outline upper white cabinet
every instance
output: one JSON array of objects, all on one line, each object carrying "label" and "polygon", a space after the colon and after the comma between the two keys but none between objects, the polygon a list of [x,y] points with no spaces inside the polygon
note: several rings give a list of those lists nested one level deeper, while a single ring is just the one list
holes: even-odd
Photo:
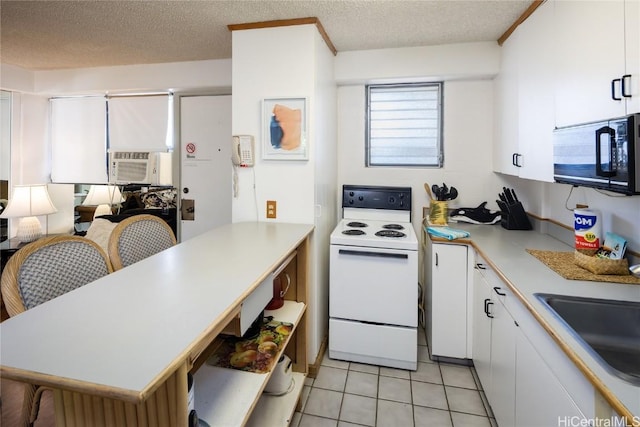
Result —
[{"label": "upper white cabinet", "polygon": [[547,2],[539,7],[537,11],[519,27],[519,36],[518,41],[520,57],[518,75],[518,82],[519,144],[514,161],[519,170],[519,176],[523,178],[553,182],[553,150],[552,139],[555,117],[554,113],[553,38],[553,3]]},{"label": "upper white cabinet", "polygon": [[554,127],[553,32],[553,2],[545,2],[503,43],[501,70],[495,81],[496,99],[496,143],[494,147],[494,171],[530,179],[553,182],[552,134]]},{"label": "upper white cabinet", "polygon": [[620,0],[583,2],[560,0],[547,0],[511,34],[502,47],[502,62],[500,72],[495,81],[496,119],[494,153],[494,171],[529,179],[553,182],[553,128],[618,117],[640,112],[640,2],[636,0]]},{"label": "upper white cabinet", "polygon": [[496,172],[513,175],[519,175],[519,169],[516,165],[515,161],[518,150],[518,139],[519,118],[518,109],[518,63],[520,59],[519,44],[519,32],[515,32],[502,46],[502,55],[500,71],[494,81],[496,118],[495,127],[495,140],[493,156],[493,167]]},{"label": "upper white cabinet", "polygon": [[591,1],[587,2],[555,1],[555,31],[554,40],[556,74],[555,78],[556,126],[559,127],[618,117],[640,111],[640,95],[638,84],[640,69],[640,40],[639,28],[640,18],[639,5],[637,0]]}]

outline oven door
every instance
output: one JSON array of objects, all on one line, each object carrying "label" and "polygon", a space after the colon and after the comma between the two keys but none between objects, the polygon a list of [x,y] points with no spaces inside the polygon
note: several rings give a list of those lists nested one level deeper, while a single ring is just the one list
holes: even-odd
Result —
[{"label": "oven door", "polygon": [[334,318],[413,327],[417,327],[418,271],[418,255],[416,251],[336,245],[330,245],[330,317]]}]

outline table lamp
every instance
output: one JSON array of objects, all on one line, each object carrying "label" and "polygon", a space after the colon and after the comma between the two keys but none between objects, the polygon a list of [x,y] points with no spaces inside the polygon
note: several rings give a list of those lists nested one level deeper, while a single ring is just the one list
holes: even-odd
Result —
[{"label": "table lamp", "polygon": [[104,215],[112,215],[112,206],[124,202],[121,192],[117,186],[109,185],[91,185],[88,193],[85,199],[81,204],[85,206],[97,206],[94,213],[94,219],[99,216]]},{"label": "table lamp", "polygon": [[37,185],[23,185],[15,186],[11,197],[6,208],[0,213],[0,218],[16,218],[21,217],[18,227],[16,237],[20,242],[31,242],[43,236],[41,223],[36,216],[43,215],[47,215],[58,211],[52,203],[48,193],[46,184],[39,184]]}]

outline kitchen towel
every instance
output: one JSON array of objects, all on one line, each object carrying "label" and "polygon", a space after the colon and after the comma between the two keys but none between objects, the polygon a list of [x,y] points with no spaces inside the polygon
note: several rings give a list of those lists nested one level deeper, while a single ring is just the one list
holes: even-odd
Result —
[{"label": "kitchen towel", "polygon": [[462,230],[455,229],[448,227],[427,227],[427,232],[432,235],[436,237],[444,238],[448,240],[452,240],[460,238],[465,238],[470,236],[469,232]]}]

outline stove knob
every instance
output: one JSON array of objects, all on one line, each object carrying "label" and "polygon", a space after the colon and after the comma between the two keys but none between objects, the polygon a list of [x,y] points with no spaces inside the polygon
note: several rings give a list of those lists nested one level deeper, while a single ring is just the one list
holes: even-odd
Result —
[{"label": "stove knob", "polygon": [[359,201],[363,201],[364,199],[364,197],[363,196],[359,196],[358,199]]},{"label": "stove knob", "polygon": [[390,198],[389,196],[389,203],[394,204],[396,201],[395,197],[391,196]]},{"label": "stove knob", "polygon": [[354,192],[352,190],[350,193],[349,191],[349,196],[352,197],[354,196]]},{"label": "stove knob", "polygon": [[352,200],[351,198],[349,201],[349,204],[353,204],[354,202],[353,198]]}]

